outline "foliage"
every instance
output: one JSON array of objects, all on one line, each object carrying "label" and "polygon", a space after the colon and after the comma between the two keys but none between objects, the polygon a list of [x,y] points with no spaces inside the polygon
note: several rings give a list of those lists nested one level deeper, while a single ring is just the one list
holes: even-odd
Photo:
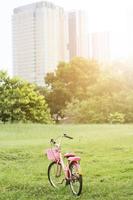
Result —
[{"label": "foliage", "polygon": [[[72,59],[69,63],[61,62],[58,65],[55,71],[46,75],[45,80],[45,87],[34,86],[19,79],[8,77],[5,72],[0,72],[0,120],[4,122],[9,121],[13,122],[16,121],[29,121],[43,123],[47,123],[51,122],[50,114],[56,122],[62,121],[69,123],[133,123],[133,84],[132,77],[133,71],[131,65],[129,69],[125,64],[115,63],[114,66],[103,66],[92,60],[77,57]],[[48,106],[51,110],[49,112]]]},{"label": "foliage", "polygon": [[129,123],[133,122],[133,92],[130,92],[130,96],[129,93],[122,92],[117,94],[115,92],[112,96],[107,95],[99,96],[92,96],[89,98],[85,100],[81,101],[73,99],[72,102],[68,103],[65,109],[64,110],[64,115],[68,118],[67,121],[73,123],[122,123]]},{"label": "foliage", "polygon": [[109,123],[113,124],[114,123],[124,123],[125,121],[124,117],[125,119],[125,115],[122,113],[114,112],[116,113],[110,113],[109,117],[108,118]]},{"label": "foliage", "polygon": [[27,121],[31,122],[44,123],[50,123],[51,119],[48,107],[45,101],[44,96],[40,95],[38,91],[37,92],[35,86],[17,78],[11,78],[4,72],[0,72],[0,120],[5,123],[5,122],[10,121],[10,122],[21,121],[25,122]]},{"label": "foliage", "polygon": [[67,116],[70,122],[73,123],[106,123],[108,118],[109,107],[109,100],[111,99],[96,97],[98,98],[90,98],[87,100],[80,101],[75,99],[70,103],[68,103],[64,111],[65,116]]},{"label": "foliage", "polygon": [[99,68],[98,64],[94,61],[90,61],[86,59],[77,57],[71,60],[70,63],[65,63],[63,62],[59,63],[59,64],[55,73],[48,73],[46,77],[45,78],[45,82],[49,91],[46,96],[46,99],[51,109],[52,114],[56,114],[58,121],[58,116],[62,116],[62,110],[66,105],[66,103],[71,101],[72,98],[75,98],[82,99],[86,97],[86,91],[88,87],[89,86],[93,85],[97,80],[99,75]]},{"label": "foliage", "polygon": [[126,91],[126,93],[129,89],[127,85],[123,79],[119,77],[119,79],[115,77],[108,74],[106,74],[102,73],[99,77],[97,81],[94,85],[88,87],[86,92],[88,93],[87,97],[104,96],[112,96],[113,94],[117,94],[123,91]]},{"label": "foliage", "polygon": [[72,123],[133,123],[133,83],[131,78],[132,72],[131,67],[130,70],[131,73],[120,63],[115,64],[115,67],[107,66],[111,68],[104,70],[94,61],[81,58],[74,58],[68,63],[63,62],[59,64],[56,71],[52,73],[47,74],[45,78],[46,83],[45,92],[46,100],[48,104],[51,109],[51,114],[55,116],[57,123],[59,116],[65,119],[61,121]]}]

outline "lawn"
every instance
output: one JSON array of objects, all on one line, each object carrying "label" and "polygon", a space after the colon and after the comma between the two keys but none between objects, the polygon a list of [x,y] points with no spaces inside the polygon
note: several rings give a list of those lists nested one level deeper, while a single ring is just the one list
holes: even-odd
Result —
[{"label": "lawn", "polygon": [[53,190],[48,181],[47,176],[47,169],[49,162],[43,154],[44,149],[49,148],[49,140],[63,133],[67,133],[75,138],[73,140],[65,139],[63,145],[63,151],[73,151],[81,157],[81,163],[84,181],[82,195],[77,199],[86,200],[133,200],[133,125],[50,125],[41,125],[29,124],[25,125],[21,124],[15,125],[0,125],[0,200],[70,200],[75,199],[70,190],[69,185],[60,191]]}]

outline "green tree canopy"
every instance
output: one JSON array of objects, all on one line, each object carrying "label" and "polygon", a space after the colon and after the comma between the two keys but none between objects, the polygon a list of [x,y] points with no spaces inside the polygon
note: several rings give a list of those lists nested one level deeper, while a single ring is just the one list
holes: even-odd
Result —
[{"label": "green tree canopy", "polygon": [[49,91],[47,94],[46,98],[49,105],[51,109],[52,114],[56,114],[57,118],[62,115],[62,110],[65,106],[67,102],[70,102],[72,98],[82,99],[86,97],[86,92],[88,87],[96,83],[99,75],[99,65],[94,61],[90,61],[87,59],[77,57],[73,59],[68,63],[63,62],[59,63],[59,64],[55,73],[48,73],[46,77],[45,78],[45,82]]},{"label": "green tree canopy", "polygon": [[35,86],[24,81],[18,78],[11,78],[4,72],[0,72],[0,120],[4,123],[8,121],[13,122],[20,121],[27,122],[25,121],[40,123],[48,123],[52,122],[49,109],[45,101],[44,96],[40,95]]},{"label": "green tree canopy", "polygon": [[121,91],[121,92],[110,95],[92,96],[85,100],[79,101],[81,100],[74,99],[70,102],[69,102],[64,110],[64,114],[67,120],[66,119],[67,122],[76,123],[133,123],[133,92],[131,89],[130,92]]}]

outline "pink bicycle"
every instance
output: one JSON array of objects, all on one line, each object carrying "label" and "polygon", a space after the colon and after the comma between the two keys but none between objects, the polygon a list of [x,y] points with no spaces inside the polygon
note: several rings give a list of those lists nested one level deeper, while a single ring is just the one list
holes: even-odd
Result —
[{"label": "pink bicycle", "polygon": [[[67,164],[65,164],[63,158],[61,151],[61,143],[63,138],[73,139],[73,138],[65,134],[57,138],[56,139],[56,140],[52,139],[51,138],[50,144],[51,142],[51,148],[47,150],[47,155],[48,159],[52,161],[48,167],[48,179],[50,183],[54,188],[59,188],[65,181],[65,185],[70,185],[71,190],[74,195],[78,196],[81,194],[82,188],[82,176],[80,172],[80,157],[78,157],[73,153],[67,153],[63,156],[67,159]],[[60,139],[58,144],[57,142],[56,142],[57,139]]]}]

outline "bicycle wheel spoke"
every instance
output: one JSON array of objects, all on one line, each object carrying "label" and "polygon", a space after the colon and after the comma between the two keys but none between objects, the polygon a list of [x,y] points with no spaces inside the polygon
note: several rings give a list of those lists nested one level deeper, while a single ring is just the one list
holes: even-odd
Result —
[{"label": "bicycle wheel spoke", "polygon": [[63,184],[65,179],[64,180],[64,176],[61,165],[56,163],[51,163],[50,167],[49,165],[48,173],[48,177],[50,182],[53,187],[58,188]]}]

